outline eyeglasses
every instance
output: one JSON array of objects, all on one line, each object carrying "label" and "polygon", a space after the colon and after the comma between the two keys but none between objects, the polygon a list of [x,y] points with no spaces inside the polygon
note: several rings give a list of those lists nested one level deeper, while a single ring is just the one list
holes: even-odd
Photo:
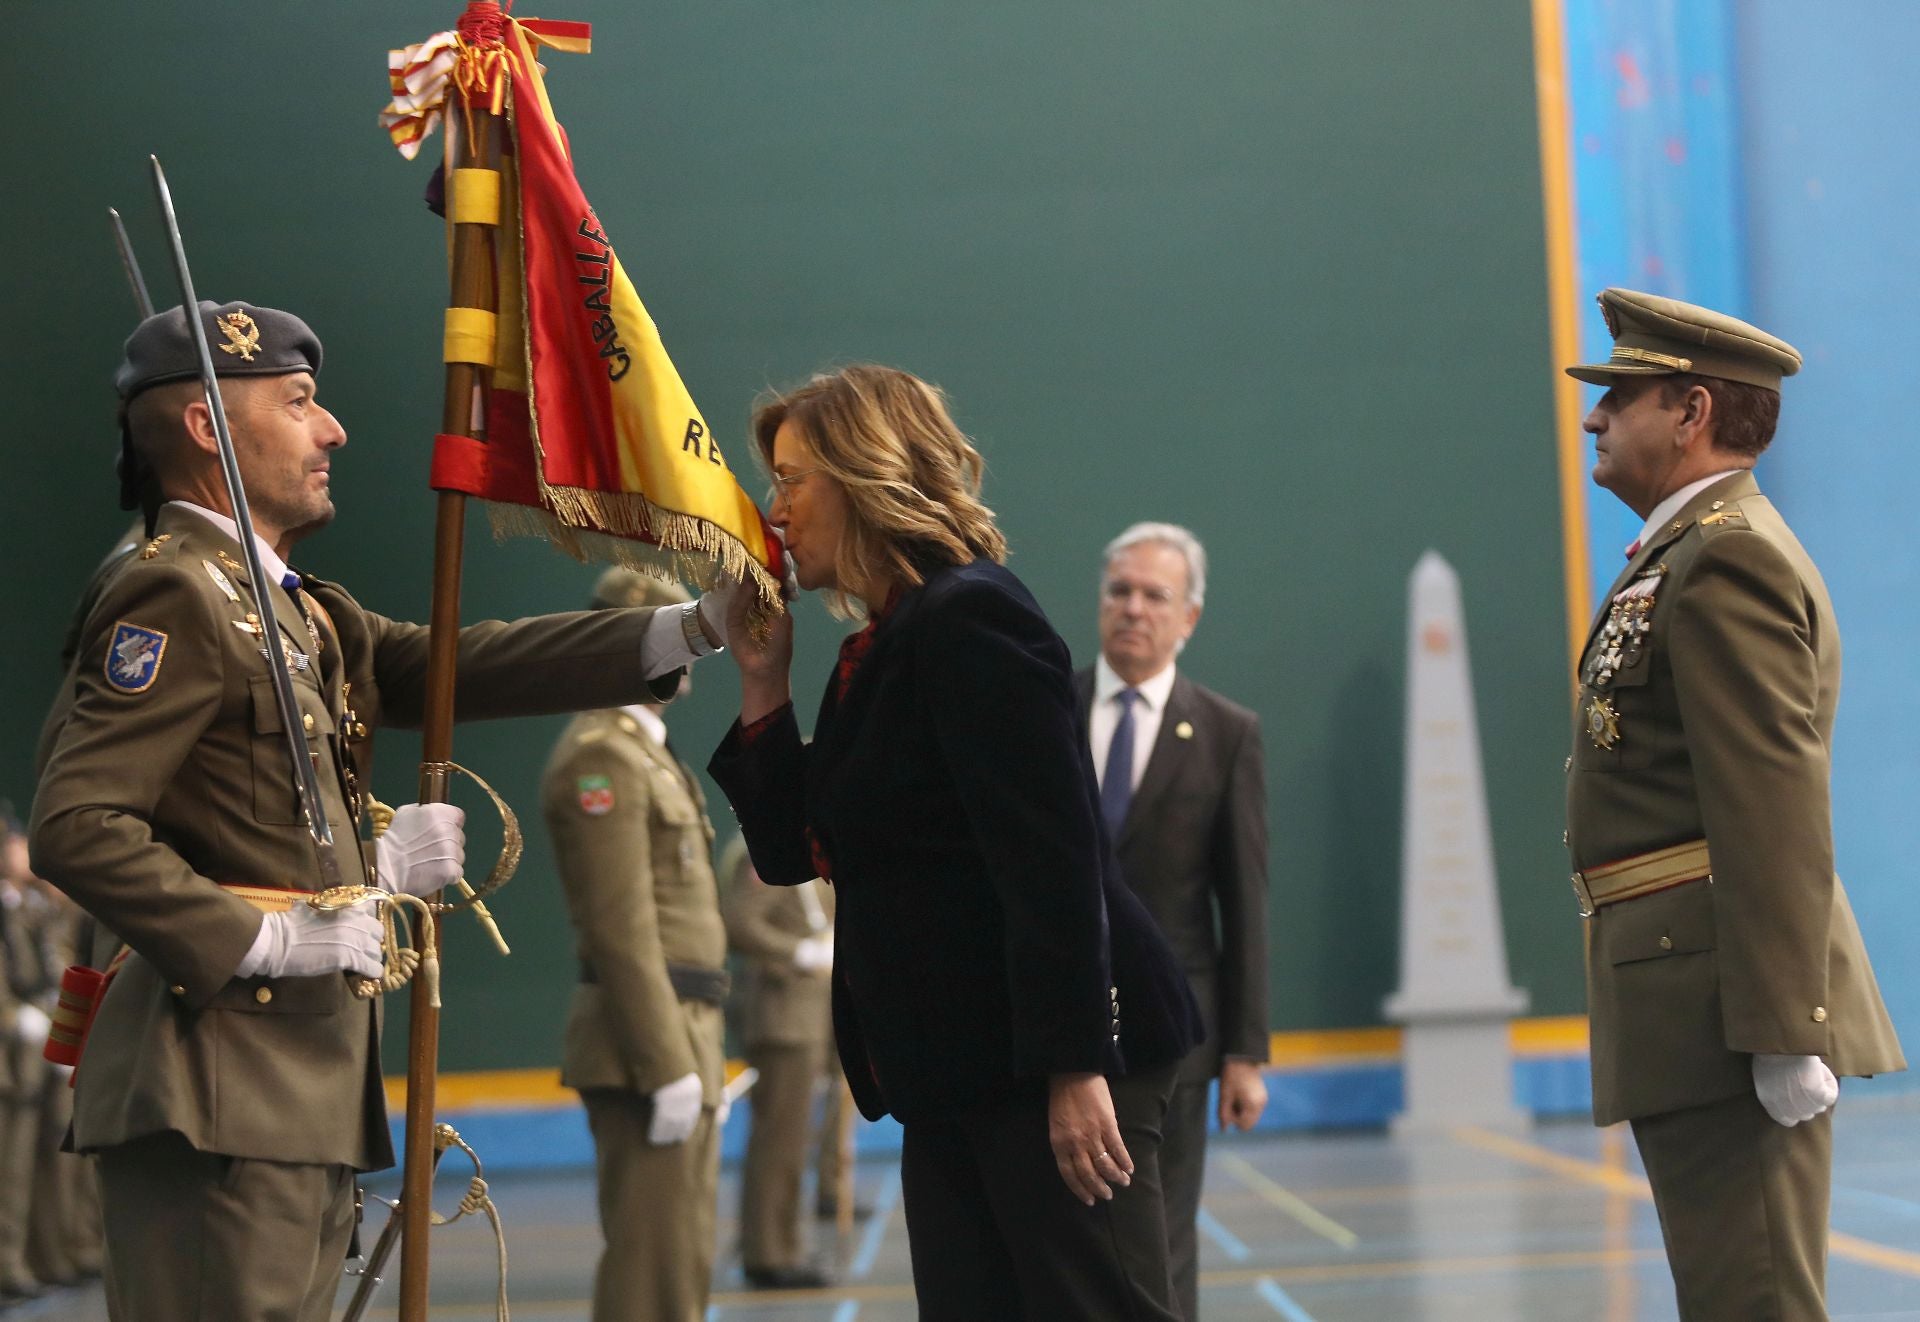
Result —
[{"label": "eyeglasses", "polygon": [[1103,595],[1107,601],[1117,606],[1125,604],[1137,593],[1143,596],[1147,608],[1164,609],[1174,604],[1176,594],[1163,587],[1138,587],[1122,582],[1115,581],[1104,584]]},{"label": "eyeglasses", "polygon": [[768,490],[766,499],[769,508],[778,503],[781,499],[789,497],[798,484],[808,477],[822,471],[820,467],[784,475],[776,473],[772,475],[772,484]]}]

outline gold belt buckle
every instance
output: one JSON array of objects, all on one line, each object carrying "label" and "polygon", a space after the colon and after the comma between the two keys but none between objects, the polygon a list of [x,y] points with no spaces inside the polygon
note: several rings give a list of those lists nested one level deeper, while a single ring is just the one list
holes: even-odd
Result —
[{"label": "gold belt buckle", "polygon": [[1580,918],[1590,918],[1594,915],[1596,907],[1590,890],[1582,873],[1577,871],[1571,875],[1570,881],[1580,907]]}]

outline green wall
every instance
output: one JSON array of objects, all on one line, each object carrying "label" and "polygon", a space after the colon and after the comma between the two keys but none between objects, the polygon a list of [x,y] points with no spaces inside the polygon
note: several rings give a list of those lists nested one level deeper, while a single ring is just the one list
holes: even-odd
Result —
[{"label": "green wall", "polygon": [[[1219,0],[1206,4],[712,0],[668,6],[578,0],[527,11],[595,23],[595,54],[548,56],[549,84],[587,189],[701,405],[743,466],[745,412],[755,391],[835,362],[872,357],[945,384],[991,464],[988,492],[1026,577],[1081,658],[1092,658],[1098,548],[1140,517],[1187,522],[1208,542],[1215,565],[1206,616],[1182,663],[1194,677],[1261,711],[1266,725],[1273,825],[1272,998],[1277,1028],[1368,1025],[1395,981],[1404,577],[1425,547],[1442,550],[1464,579],[1509,948],[1538,1013],[1578,1010],[1579,953],[1558,841],[1567,689],[1528,6],[1520,0],[1417,6],[1374,0]],[[416,619],[427,607],[431,513],[425,466],[438,412],[441,230],[417,202],[430,166],[401,162],[378,130],[386,50],[453,21],[457,4],[139,5],[17,6],[6,82],[5,317],[8,647],[0,652],[0,793],[27,800],[30,755],[69,602],[124,518],[113,506],[110,373],[132,316],[103,219],[110,203],[126,213],[157,290],[165,267],[143,161],[151,150],[168,166],[201,293],[299,309],[327,340],[322,396],[351,433],[333,482],[342,514],[295,561],[351,585],[371,608]],[[451,953],[443,1060],[453,1068],[552,1063],[573,967],[544,834],[531,820],[526,865],[496,907],[517,953],[500,962],[462,925]],[[494,545],[476,514],[468,544],[467,619],[581,604],[594,574],[531,541]],[[527,813],[557,720],[469,728],[455,748]],[[734,676],[726,661],[702,666],[675,739],[701,761],[730,719]],[[811,602],[800,611],[802,709],[815,702],[841,629]],[[382,798],[410,798],[415,741],[388,734],[376,782]]]}]

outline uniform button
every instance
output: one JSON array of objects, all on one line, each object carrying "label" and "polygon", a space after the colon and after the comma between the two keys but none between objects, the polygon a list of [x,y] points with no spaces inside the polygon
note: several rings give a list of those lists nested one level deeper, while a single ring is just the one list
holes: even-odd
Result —
[{"label": "uniform button", "polygon": [[257,988],[254,994],[254,998],[256,1002],[263,1005],[269,1003],[273,998],[273,994],[271,988],[267,986],[262,986]]},{"label": "uniform button", "polygon": [[183,996],[187,993],[184,985],[176,984],[170,987],[171,994],[178,996]]},{"label": "uniform button", "polygon": [[1120,1040],[1120,1036],[1117,1032],[1112,1035],[1112,1041],[1117,1044]]},{"label": "uniform button", "polygon": [[1815,1007],[1811,1016],[1812,1020],[1817,1023],[1825,1023],[1828,1017],[1825,1007]]},{"label": "uniform button", "polygon": [[1563,847],[1569,846],[1570,842],[1570,830],[1563,830],[1562,843]]},{"label": "uniform button", "polygon": [[1663,950],[1671,950],[1674,945],[1670,936],[1663,935],[1658,942],[1659,947]]},{"label": "uniform button", "polygon": [[1570,772],[1573,760],[1570,754],[1565,760],[1563,767],[1563,772]]}]

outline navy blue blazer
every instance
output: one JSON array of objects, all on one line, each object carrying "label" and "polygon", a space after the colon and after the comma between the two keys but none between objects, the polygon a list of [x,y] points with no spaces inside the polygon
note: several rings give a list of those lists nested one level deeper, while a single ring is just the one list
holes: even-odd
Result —
[{"label": "navy blue blazer", "polygon": [[1004,567],[984,561],[932,568],[922,588],[904,592],[880,624],[842,700],[830,683],[809,744],[803,743],[790,706],[747,742],[736,722],[708,766],[738,815],[756,870],[770,884],[796,884],[816,875],[806,835],[810,827],[830,861],[837,898],[833,1010],[841,1061],[861,1114],[913,1120],[1043,1092],[1047,1075],[1062,1072],[1122,1073],[1175,1062],[1201,1037],[1199,1014],[1187,981],[1152,918],[1119,879],[1098,810],[1097,782],[1077,724],[1069,651],[1023,584]]}]

